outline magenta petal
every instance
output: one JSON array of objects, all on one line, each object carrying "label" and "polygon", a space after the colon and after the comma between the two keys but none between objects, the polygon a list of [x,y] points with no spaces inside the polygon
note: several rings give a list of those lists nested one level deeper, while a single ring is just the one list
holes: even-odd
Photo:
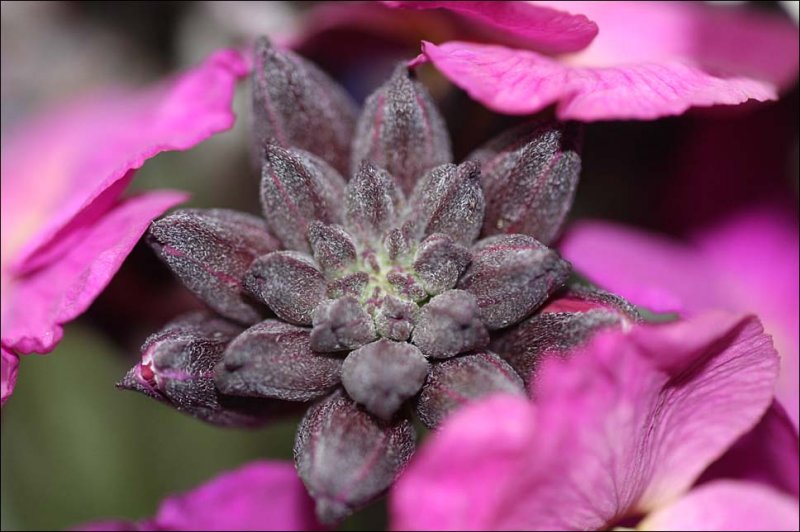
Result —
[{"label": "magenta petal", "polygon": [[800,517],[797,500],[786,495],[761,485],[738,481],[717,481],[694,489],[682,498],[652,514],[637,526],[637,530],[745,531],[752,530],[797,531]]},{"label": "magenta petal", "polygon": [[4,347],[0,347],[0,405],[1,407],[13,392],[16,382],[18,370],[19,362],[18,356],[8,350]]},{"label": "magenta petal", "polygon": [[34,271],[15,278],[10,286],[4,287],[3,302],[3,324],[2,335],[4,347],[24,353],[36,352],[45,353],[51,351],[62,335],[62,325],[82,313],[105,287],[153,219],[169,208],[186,199],[186,194],[161,190],[120,201],[99,219],[79,224],[80,216],[74,220],[82,239],[55,262],[47,264]]},{"label": "magenta petal", "polygon": [[536,406],[529,406],[522,400],[495,400],[464,409],[444,425],[421,450],[395,488],[392,509],[396,528],[495,529],[603,529],[612,527],[622,519],[651,511],[688,490],[703,470],[757,422],[770,403],[778,363],[777,355],[756,319],[708,313],[694,320],[658,326],[637,325],[628,334],[617,331],[601,333],[584,349],[565,360],[548,358],[535,382]]},{"label": "magenta petal", "polygon": [[[521,47],[529,47],[544,53],[558,53],[573,52],[583,49],[594,39],[598,32],[598,25],[583,15],[575,15],[548,7],[530,3],[507,1],[479,2],[421,1],[388,1],[383,4],[393,7],[422,10],[427,9],[443,9],[459,15],[469,21],[471,30],[483,34],[488,38],[500,39],[505,43]],[[582,8],[574,6],[563,6],[570,10]]]},{"label": "magenta petal", "polygon": [[321,530],[320,526],[313,515],[313,505],[291,463],[260,461],[251,463],[236,470],[224,473],[189,492],[169,497],[164,500],[154,518],[136,523],[116,521],[104,521],[82,525],[78,530],[90,531],[111,530],[153,530],[157,531],[178,530]]}]

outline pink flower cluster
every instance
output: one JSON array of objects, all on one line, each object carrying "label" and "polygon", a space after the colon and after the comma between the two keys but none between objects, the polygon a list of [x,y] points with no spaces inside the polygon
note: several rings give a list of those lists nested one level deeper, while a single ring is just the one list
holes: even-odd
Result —
[{"label": "pink flower cluster", "polygon": [[[547,355],[531,379],[530,398],[497,396],[460,410],[424,444],[389,496],[394,529],[606,529],[624,525],[653,530],[748,529],[798,530],[798,235],[796,222],[763,210],[738,214],[682,243],[602,221],[576,224],[561,241],[561,253],[594,282],[656,312],[677,312],[679,320],[599,334],[572,352]],[[385,2],[381,4],[322,6],[326,24],[310,24],[310,32],[339,27],[380,32],[389,10],[394,18],[441,21],[449,38],[436,43],[427,35],[415,64],[430,62],[447,78],[489,109],[508,114],[532,114],[554,104],[558,118],[584,121],[655,118],[682,113],[691,107],[773,100],[797,79],[798,31],[791,23],[769,15],[688,3],[644,2]],[[123,193],[144,161],[166,150],[185,150],[234,125],[231,103],[237,80],[248,74],[248,61],[237,51],[225,49],[184,74],[145,90],[110,90],[37,119],[2,143],[2,403],[13,393],[20,355],[50,352],[62,338],[62,326],[84,312],[112,278],[152,220],[187,197],[183,192],[154,191],[127,198]],[[304,529],[316,528],[309,501],[291,465],[255,462],[184,495],[167,499],[153,519],[132,523],[104,522],[87,526],[85,530]],[[421,37],[403,29],[404,39]]]}]

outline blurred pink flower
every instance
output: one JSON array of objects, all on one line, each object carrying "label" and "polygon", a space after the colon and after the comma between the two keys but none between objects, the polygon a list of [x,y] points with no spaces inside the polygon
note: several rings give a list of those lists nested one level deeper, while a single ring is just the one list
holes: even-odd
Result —
[{"label": "blurred pink flower", "polygon": [[171,80],[145,90],[116,90],[104,92],[35,119],[4,142],[2,164],[2,244],[0,251],[2,370],[2,403],[12,394],[20,354],[50,352],[62,337],[62,325],[83,313],[108,283],[153,218],[186,198],[184,192],[158,191],[122,199],[122,194],[139,167],[148,159],[164,151],[188,149],[216,133],[229,129],[235,121],[231,106],[236,79],[247,74],[243,58],[232,49],[216,53],[199,66]]},{"label": "blurred pink flower", "polygon": [[673,312],[690,315],[712,308],[755,313],[762,319],[781,356],[781,372],[775,391],[796,427],[798,427],[800,351],[798,280],[800,274],[797,219],[766,208],[740,212],[727,218],[714,227],[697,234],[687,243],[608,222],[586,221],[578,223],[566,232],[559,247],[564,257],[571,261],[576,269],[598,285],[619,294],[634,303],[657,312]]},{"label": "blurred pink flower", "polygon": [[228,530],[321,530],[320,526],[314,517],[313,504],[295,471],[293,464],[286,462],[257,461],[223,474],[186,493],[169,497],[163,501],[154,517],[136,522],[116,521],[112,520],[95,522],[81,526],[76,530],[91,531],[158,531],[199,530],[219,531]]},{"label": "blurred pink flower", "polygon": [[[794,83],[798,69],[798,30],[792,21],[753,10],[678,2],[536,2],[534,6],[507,5],[511,2],[389,2],[391,6],[418,9],[446,9],[484,29],[476,40],[474,33],[456,35],[459,40],[437,43],[422,41],[422,53],[449,79],[481,103],[498,112],[529,115],[555,103],[558,118],[587,121],[621,119],[649,119],[680,114],[691,107],[741,103],[751,98],[760,101],[777,99],[778,91]],[[600,27],[597,37],[588,44],[588,19],[579,19],[562,11],[578,11]],[[527,9],[533,16],[527,23],[531,29],[509,46],[507,34],[518,37],[525,25],[517,14]],[[581,42],[589,46],[581,50]]]},{"label": "blurred pink flower", "polygon": [[[756,318],[711,312],[691,320],[659,325],[639,325],[627,332],[603,332],[567,359],[548,357],[531,387],[536,401],[499,395],[455,413],[419,452],[397,484],[389,502],[394,529],[509,529],[592,530],[637,525],[645,529],[797,529],[798,503],[791,495],[760,483],[726,479],[694,486],[701,473],[759,420],[770,405],[778,366],[777,354]],[[796,438],[786,451],[797,459]]]}]

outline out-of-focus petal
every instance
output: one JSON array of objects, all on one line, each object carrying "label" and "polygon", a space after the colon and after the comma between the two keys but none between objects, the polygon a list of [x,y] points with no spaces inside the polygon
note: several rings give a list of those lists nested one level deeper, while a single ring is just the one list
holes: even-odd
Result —
[{"label": "out-of-focus petal", "polygon": [[12,393],[16,383],[19,361],[18,356],[2,347],[0,347],[0,405],[1,407]]},{"label": "out-of-focus petal", "polygon": [[758,424],[749,432],[740,438],[725,454],[705,471],[699,482],[710,481],[718,479],[737,479],[762,483],[797,497],[800,493],[800,447],[797,430],[779,402],[773,401],[772,405]]},{"label": "out-of-focus petal", "polygon": [[393,7],[422,10],[427,9],[444,9],[463,17],[472,25],[472,31],[502,40],[506,44],[529,48],[546,53],[562,53],[579,51],[589,45],[598,33],[597,25],[582,14],[574,15],[566,11],[580,10],[580,6],[563,6],[564,11],[532,3],[505,1],[485,2],[413,1],[387,1],[383,4]]},{"label": "out-of-focus petal", "polygon": [[712,531],[737,531],[760,530],[788,531],[797,530],[800,516],[796,499],[761,485],[747,482],[735,481],[717,481],[696,488],[672,504],[653,513],[637,526],[637,530]]},{"label": "out-of-focus petal", "polygon": [[297,475],[291,463],[260,461],[251,463],[236,470],[225,473],[189,492],[169,497],[163,501],[154,518],[136,523],[117,521],[104,521],[83,525],[77,530],[163,530],[317,530],[321,528],[313,515],[313,505]]},{"label": "out-of-focus petal", "polygon": [[619,331],[600,333],[587,347],[565,360],[549,358],[535,381],[536,406],[515,399],[493,400],[455,413],[422,449],[396,487],[392,505],[395,528],[494,529],[605,529],[627,516],[649,512],[686,491],[705,468],[757,422],[770,403],[778,357],[756,319],[708,313],[693,320],[664,325],[636,326],[628,335]]},{"label": "out-of-focus petal", "polygon": [[724,78],[710,74],[697,66],[672,59],[598,67],[573,67],[564,62],[530,51],[501,46],[452,41],[438,45],[423,41],[423,52],[443,74],[477,100],[493,110],[510,114],[532,114],[551,104],[557,103],[556,112],[559,119],[589,121],[619,119],[653,119],[664,116],[681,114],[692,106],[709,106],[719,104],[738,104],[750,99],[761,101],[777,99],[777,92],[772,84],[756,79],[733,75]]},{"label": "out-of-focus petal", "polygon": [[84,312],[95,298],[106,286],[153,219],[169,208],[186,199],[186,194],[178,192],[161,191],[146,194],[120,201],[99,219],[84,222],[77,230],[81,236],[80,243],[62,254],[58,260],[15,278],[9,286],[4,287],[4,299],[2,341],[4,347],[24,353],[36,352],[45,353],[51,351],[62,335],[62,325]]}]

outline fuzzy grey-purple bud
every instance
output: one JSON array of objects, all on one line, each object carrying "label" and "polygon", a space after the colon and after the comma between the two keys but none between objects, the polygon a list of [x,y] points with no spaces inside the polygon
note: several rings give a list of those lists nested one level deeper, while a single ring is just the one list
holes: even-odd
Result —
[{"label": "fuzzy grey-purple bud", "polygon": [[408,215],[415,223],[418,238],[435,233],[444,233],[460,244],[469,245],[478,237],[483,220],[484,199],[479,180],[480,170],[475,162],[466,162],[459,165],[447,164],[433,168],[420,179],[409,201]]},{"label": "fuzzy grey-purple bud", "polygon": [[257,217],[235,211],[219,209],[185,209],[177,211],[153,223],[149,229],[148,242],[161,258],[188,288],[219,314],[245,324],[255,323],[262,318],[258,305],[247,297],[241,285],[241,280],[253,261],[259,256],[278,248],[280,243],[268,233],[264,221]]},{"label": "fuzzy grey-purple bud", "polygon": [[437,295],[455,286],[458,279],[470,261],[471,257],[469,251],[461,245],[457,244],[447,235],[440,233],[434,233],[421,242],[416,252],[413,268],[425,290],[432,295]]},{"label": "fuzzy grey-purple bud", "polygon": [[380,308],[376,311],[374,319],[378,333],[385,338],[398,341],[405,341],[409,338],[414,326],[419,308],[416,304],[410,301],[390,295],[386,295],[383,299]]},{"label": "fuzzy grey-purple bud", "polygon": [[348,184],[345,191],[345,210],[344,214],[346,227],[355,234],[371,239],[381,235],[395,223],[398,211],[402,206],[403,201],[402,194],[398,189],[392,176],[386,171],[365,160],[361,162],[357,172]]},{"label": "fuzzy grey-purple bud", "polygon": [[352,296],[346,296],[334,300],[324,301],[318,305],[312,314],[313,328],[310,339],[312,350],[320,352],[331,352],[355,349],[372,341],[376,336],[373,319],[362,307],[356,298]]},{"label": "fuzzy grey-purple bud", "polygon": [[427,90],[413,78],[405,64],[399,64],[391,78],[367,99],[357,124],[351,162],[354,174],[362,160],[368,160],[385,169],[398,181],[403,192],[409,193],[418,179],[429,169],[451,161],[450,141],[445,124]]},{"label": "fuzzy grey-purple bud", "polygon": [[179,317],[148,338],[142,347],[142,360],[123,379],[117,386],[123,389],[139,391],[150,397],[172,405],[178,410],[215,425],[244,427],[258,425],[268,420],[276,412],[276,402],[264,400],[248,402],[220,395],[215,388],[211,373],[229,342],[243,329],[223,319],[200,312]]},{"label": "fuzzy grey-purple bud", "polygon": [[523,383],[512,367],[496,354],[488,351],[482,351],[477,353],[460,356],[432,364],[425,384],[416,401],[416,411],[420,419],[427,427],[434,429],[449,415],[458,408],[472,401],[497,393],[524,395],[525,391]]},{"label": "fuzzy grey-purple bud", "polygon": [[348,232],[338,225],[328,225],[315,221],[309,224],[308,233],[308,238],[315,259],[325,273],[336,272],[356,261],[357,254],[354,242]]},{"label": "fuzzy grey-purple bud", "polygon": [[566,283],[571,271],[571,265],[559,257],[557,253],[527,235],[498,235],[481,240],[472,248],[472,261],[456,286],[473,294],[476,298],[481,311],[481,319],[490,330],[503,328],[518,322],[530,314]]},{"label": "fuzzy grey-purple bud", "polygon": [[261,199],[264,215],[269,229],[283,244],[285,248],[307,252],[311,251],[306,238],[308,224],[315,220],[328,224],[341,222],[342,216],[342,204],[345,182],[337,172],[316,156],[298,149],[286,149],[270,143],[264,149],[261,186]]},{"label": "fuzzy grey-purple bud", "polygon": [[556,237],[572,204],[579,177],[581,166],[578,144],[579,124],[549,123],[534,122],[506,132],[473,153],[469,158],[481,164],[481,179],[486,200],[486,209],[483,227],[483,235],[502,233],[519,233],[531,235],[547,245]]},{"label": "fuzzy grey-purple bud", "polygon": [[420,309],[416,325],[412,337],[412,342],[427,356],[433,358],[448,358],[457,354],[486,347],[489,342],[489,334],[480,318],[480,310],[473,295],[462,290],[448,290],[432,299]]},{"label": "fuzzy grey-purple bud", "polygon": [[329,283],[327,290],[327,296],[332,299],[350,295],[360,299],[364,290],[369,282],[369,275],[365,272],[360,271],[347,275],[343,276]]},{"label": "fuzzy grey-purple bud", "polygon": [[310,329],[293,326],[276,320],[266,320],[246,330],[231,342],[214,372],[216,385],[221,392],[229,395],[272,398],[293,401],[307,401],[329,393],[340,381],[341,359],[315,353],[310,347]]},{"label": "fuzzy grey-purple bud", "polygon": [[312,325],[311,314],[315,307],[326,298],[327,284],[323,275],[317,268],[311,257],[297,251],[276,251],[260,257],[254,261],[244,278],[244,286],[254,297],[263,302],[283,320],[300,325]]},{"label": "fuzzy grey-purple bud", "polygon": [[330,396],[321,400],[309,409],[298,428],[294,449],[294,456],[298,473],[316,504],[316,514],[322,523],[333,525],[379,496],[388,489],[406,465],[415,449],[415,431],[409,419],[396,419],[391,422],[381,421],[360,408],[340,390]]},{"label": "fuzzy grey-purple bud", "polygon": [[291,51],[277,49],[263,36],[256,42],[253,81],[253,102],[255,141],[259,148],[269,141],[276,141],[284,147],[296,146],[322,158],[344,175],[349,172],[349,146],[354,133],[358,110],[356,105],[343,89],[317,67]]},{"label": "fuzzy grey-purple bud", "polygon": [[363,406],[371,413],[385,420],[389,420],[400,407],[404,401],[415,395],[420,389],[425,381],[429,365],[419,349],[407,343],[383,339],[366,345],[350,353],[345,360],[342,369],[342,384],[352,399]]}]

